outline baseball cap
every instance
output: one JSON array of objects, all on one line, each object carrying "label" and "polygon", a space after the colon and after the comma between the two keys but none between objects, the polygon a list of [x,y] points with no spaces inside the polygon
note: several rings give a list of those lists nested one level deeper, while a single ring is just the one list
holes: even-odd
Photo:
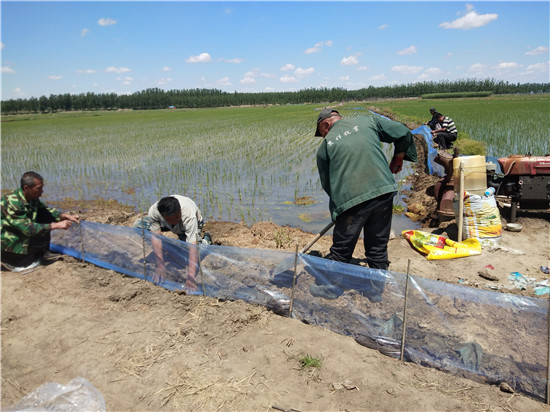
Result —
[{"label": "baseball cap", "polygon": [[436,108],[432,108],[434,107],[430,108],[430,112],[437,112]]},{"label": "baseball cap", "polygon": [[335,114],[339,115],[339,112],[335,110],[327,108],[326,108],[321,111],[321,112],[318,117],[317,122],[317,126],[315,134],[316,137],[322,136],[321,135],[318,128],[319,123],[324,120],[330,117],[335,113]]}]

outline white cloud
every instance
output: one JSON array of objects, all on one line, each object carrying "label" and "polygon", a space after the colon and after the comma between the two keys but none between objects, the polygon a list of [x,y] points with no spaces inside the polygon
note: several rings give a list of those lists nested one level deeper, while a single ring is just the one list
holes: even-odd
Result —
[{"label": "white cloud", "polygon": [[96,73],[96,70],[90,69],[80,69],[75,72],[78,74],[92,74]]},{"label": "white cloud", "polygon": [[223,86],[231,86],[232,84],[229,79],[229,77],[224,77],[218,81],[219,84]]},{"label": "white cloud", "polygon": [[166,72],[167,72],[171,71],[171,67],[167,66],[163,66],[161,70],[161,71]]},{"label": "white cloud", "polygon": [[447,29],[455,29],[468,30],[485,26],[498,18],[498,14],[482,14],[484,15],[477,14],[472,5],[468,4],[466,6],[467,12],[464,16],[457,19],[451,22],[444,22],[439,25],[439,27]]},{"label": "white cloud", "polygon": [[0,42],[0,48],[2,51],[5,47],[5,44],[2,42]]},{"label": "white cloud", "polygon": [[240,81],[241,84],[255,84],[256,82],[255,78],[253,76],[249,76],[245,75]]},{"label": "white cloud", "polygon": [[432,67],[425,70],[425,74],[432,76],[434,75],[438,75],[442,73],[442,71],[440,68],[436,67]]},{"label": "white cloud", "polygon": [[267,78],[271,78],[275,77],[275,76],[269,73],[262,72],[259,68],[255,68],[245,73],[243,77],[240,81],[241,84],[252,84],[256,83],[256,78],[258,77]]},{"label": "white cloud", "polygon": [[294,83],[298,81],[298,80],[296,77],[288,75],[285,75],[279,79],[282,83]]},{"label": "white cloud", "polygon": [[310,54],[319,52],[322,50],[323,46],[331,47],[333,43],[331,40],[329,40],[325,42],[320,42],[316,44],[312,47],[308,48],[303,52],[306,54]]},{"label": "white cloud", "polygon": [[431,67],[427,69],[424,72],[418,76],[417,80],[422,80],[433,79],[434,77],[439,75],[443,73],[443,72],[440,68],[436,67]]},{"label": "white cloud", "polygon": [[468,72],[473,73],[484,73],[486,70],[486,64],[476,63],[471,65],[470,65],[468,69]]},{"label": "white cloud", "polygon": [[123,85],[130,85],[132,83],[133,79],[132,77],[117,77],[116,80],[121,81]]},{"label": "white cloud", "polygon": [[340,63],[342,65],[351,65],[358,64],[358,60],[357,57],[361,54],[359,53],[348,57],[343,57]]},{"label": "white cloud", "polygon": [[391,71],[402,74],[415,74],[419,72],[424,68],[420,66],[418,66],[398,65],[391,68]]},{"label": "white cloud", "polygon": [[1,71],[3,73],[11,74],[15,74],[17,72],[11,68],[7,66],[2,66]]},{"label": "white cloud", "polygon": [[225,62],[230,63],[232,63],[239,64],[243,62],[243,59],[241,58],[234,58],[232,59],[226,59]]},{"label": "white cloud", "polygon": [[284,71],[291,71],[295,69],[295,66],[289,63],[286,64],[279,70]]},{"label": "white cloud", "polygon": [[90,30],[86,28],[85,28],[81,30],[81,37],[83,37],[87,36],[90,32]]},{"label": "white cloud", "polygon": [[397,52],[398,55],[408,55],[417,53],[417,49],[416,46],[413,45],[407,48]]},{"label": "white cloud", "polygon": [[188,59],[184,60],[188,63],[207,63],[211,61],[212,60],[210,54],[208,53],[201,53],[200,55],[194,56],[190,56]]},{"label": "white cloud", "polygon": [[105,72],[110,73],[125,73],[130,72],[132,71],[128,68],[122,67],[116,67],[112,66],[105,69]]},{"label": "white cloud", "polygon": [[318,43],[314,46],[306,49],[304,52],[306,54],[311,54],[319,52],[323,49],[322,48],[323,43],[321,42],[319,43]]},{"label": "white cloud", "polygon": [[548,70],[549,66],[549,62],[545,62],[547,63],[539,63],[531,65],[528,66],[526,70],[537,71],[539,71]]},{"label": "white cloud", "polygon": [[350,79],[350,77],[348,76],[343,76],[339,77],[339,80],[344,81],[349,81]]},{"label": "white cloud", "polygon": [[14,95],[18,97],[22,97],[26,96],[26,93],[20,88],[15,88],[13,92]]},{"label": "white cloud", "polygon": [[514,62],[502,62],[495,66],[495,69],[512,69],[521,67],[516,63]]},{"label": "white cloud", "polygon": [[385,24],[383,24],[377,28],[380,30],[383,30],[389,28],[389,25]]},{"label": "white cloud", "polygon": [[529,75],[541,73],[546,74],[546,78],[548,78],[548,74],[550,65],[550,61],[545,63],[538,63],[531,65],[530,65],[526,68],[525,73]]},{"label": "white cloud", "polygon": [[369,67],[367,66],[361,66],[356,69],[359,71],[364,71],[369,70]]},{"label": "white cloud", "polygon": [[48,79],[53,80],[59,80],[63,78],[63,76],[59,75],[52,75],[48,76]]},{"label": "white cloud", "polygon": [[539,46],[538,47],[532,50],[525,53],[527,55],[535,55],[544,54],[549,52],[549,47]]},{"label": "white cloud", "polygon": [[106,26],[115,25],[116,23],[116,21],[110,18],[101,18],[98,20],[98,24],[101,26]]},{"label": "white cloud", "polygon": [[375,81],[377,81],[385,79],[387,77],[383,74],[377,74],[379,75],[375,75],[370,78],[370,80]]},{"label": "white cloud", "polygon": [[314,73],[315,71],[315,69],[311,67],[307,69],[304,69],[300,67],[301,68],[297,68],[294,72],[295,75],[299,77],[303,77],[308,76]]}]

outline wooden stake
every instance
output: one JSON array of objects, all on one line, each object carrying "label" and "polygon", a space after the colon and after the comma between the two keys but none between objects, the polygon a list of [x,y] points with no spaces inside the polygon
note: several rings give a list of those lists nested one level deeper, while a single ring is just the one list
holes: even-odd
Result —
[{"label": "wooden stake", "polygon": [[409,277],[410,263],[410,259],[408,259],[405,290],[404,305],[403,315],[402,336],[401,349],[400,360],[404,362],[404,352],[406,332],[407,315],[408,291],[409,283],[410,275]]},{"label": "wooden stake", "polygon": [[548,319],[548,340],[547,361],[547,379],[546,398],[547,396],[546,402],[549,406],[550,404],[550,301],[548,301],[549,303],[549,310],[547,315]]},{"label": "wooden stake", "polygon": [[147,280],[147,272],[146,253],[146,249],[145,234],[145,230],[143,222],[143,220],[141,225],[142,227],[142,238],[143,254],[143,258],[144,264],[143,262],[144,268],[144,279]]},{"label": "wooden stake", "polygon": [[[143,219],[145,218],[141,217],[138,219],[141,219],[142,235],[142,245],[143,251],[144,279],[147,280],[147,273],[146,252],[145,231],[145,229]],[[141,216],[141,209],[139,204],[139,202],[137,206],[139,215],[140,217]],[[140,194],[140,199],[141,197],[141,192]]]},{"label": "wooden stake", "polygon": [[458,193],[459,199],[459,205],[458,226],[458,242],[462,242],[463,230],[463,222],[464,200],[464,162],[461,160],[459,168],[459,195]]},{"label": "wooden stake", "polygon": [[296,281],[298,252],[298,244],[296,244],[295,256],[294,267],[293,280],[292,285],[291,298],[289,312],[289,317],[292,317],[293,311],[293,304],[295,287]]},{"label": "wooden stake", "polygon": [[79,222],[79,227],[81,246],[81,259],[84,264],[84,248],[83,235],[82,226],[82,222]]},{"label": "wooden stake", "polygon": [[203,273],[201,263],[200,252],[199,243],[197,240],[197,244],[191,246],[195,246],[197,249],[197,257],[198,263],[197,261],[199,273],[201,282],[201,287],[203,296],[206,296],[205,292],[204,283]]}]

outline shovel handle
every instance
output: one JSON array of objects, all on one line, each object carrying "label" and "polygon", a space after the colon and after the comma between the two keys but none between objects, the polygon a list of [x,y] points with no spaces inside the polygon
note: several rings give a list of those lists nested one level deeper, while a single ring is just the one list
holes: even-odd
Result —
[{"label": "shovel handle", "polygon": [[314,239],[300,250],[299,253],[304,253],[311,248],[311,246],[317,242],[321,236],[322,236],[329,230],[334,226],[335,222],[331,221],[328,225],[323,228],[315,237]]}]

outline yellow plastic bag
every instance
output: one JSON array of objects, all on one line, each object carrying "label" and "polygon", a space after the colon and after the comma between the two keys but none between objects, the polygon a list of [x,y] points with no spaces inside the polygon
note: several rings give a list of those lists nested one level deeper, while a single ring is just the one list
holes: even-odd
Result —
[{"label": "yellow plastic bag", "polygon": [[425,255],[428,260],[437,260],[457,258],[481,254],[481,246],[479,241],[473,237],[460,242],[453,241],[442,236],[430,233],[414,230],[402,231],[402,235],[410,242],[413,247]]}]

